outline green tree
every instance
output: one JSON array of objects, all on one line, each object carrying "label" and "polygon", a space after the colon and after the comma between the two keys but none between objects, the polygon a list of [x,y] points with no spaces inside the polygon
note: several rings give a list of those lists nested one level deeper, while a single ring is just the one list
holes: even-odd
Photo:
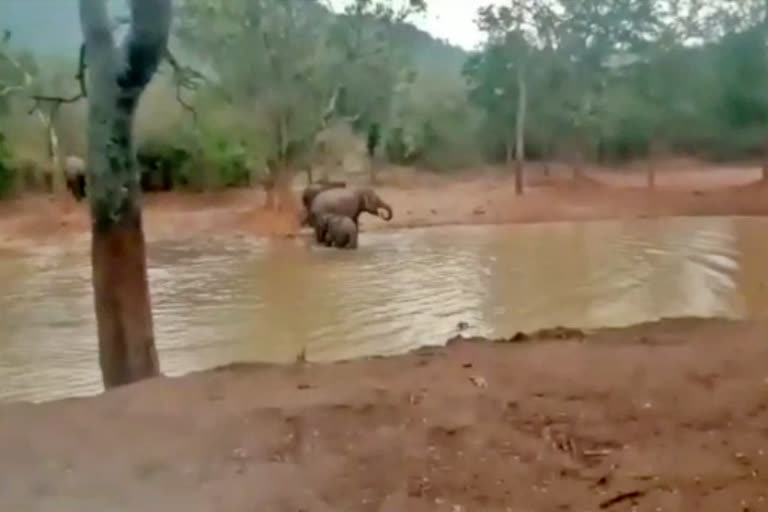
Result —
[{"label": "green tree", "polygon": [[[11,32],[7,30],[0,41],[0,113],[8,113],[10,109],[10,103],[15,97],[32,102],[32,108],[27,111],[36,118],[45,132],[46,150],[52,176],[53,186],[57,193],[64,193],[64,179],[60,149],[59,137],[56,126],[59,109],[62,103],[70,103],[79,100],[81,95],[75,95],[68,99],[46,96],[46,75],[37,64],[33,56],[25,52],[15,52],[10,48]],[[39,183],[45,182],[45,176],[41,174],[37,178]],[[40,169],[41,173],[45,173],[45,169]]]},{"label": "green tree", "polygon": [[[291,157],[293,147],[304,143],[320,120],[322,111],[332,94],[324,61],[328,58],[323,54],[327,21],[322,16],[324,9],[315,2],[296,0],[260,0],[254,1],[238,0],[222,3],[199,0],[191,0],[181,4],[178,35],[182,45],[213,70],[216,90],[220,98],[246,105],[267,122],[273,138],[269,158],[285,164]],[[249,58],[233,58],[243,48],[249,48]]]},{"label": "green tree", "polygon": [[464,71],[470,83],[470,98],[485,110],[493,128],[503,135],[507,163],[511,162],[514,150],[516,194],[523,194],[523,169],[526,151],[526,129],[529,112],[531,83],[535,83],[538,96],[552,101],[553,92],[546,87],[553,71],[555,38],[559,20],[545,1],[526,2],[522,0],[511,0],[508,4],[497,6],[490,5],[479,9],[477,22],[478,26],[486,35],[486,45],[482,50],[469,58]]}]

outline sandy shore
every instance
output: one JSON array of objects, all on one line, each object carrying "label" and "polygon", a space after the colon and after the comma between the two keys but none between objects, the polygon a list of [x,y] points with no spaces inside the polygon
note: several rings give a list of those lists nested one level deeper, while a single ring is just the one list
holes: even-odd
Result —
[{"label": "sandy shore", "polygon": [[768,325],[727,321],[671,320],[658,323],[563,337],[557,331],[525,340],[467,340],[402,356],[327,365],[264,366],[240,365],[174,379],[159,378],[94,397],[36,405],[12,404],[0,408],[0,510],[77,511],[131,510],[152,511],[509,511],[660,510],[681,511],[768,510],[768,344]]}]

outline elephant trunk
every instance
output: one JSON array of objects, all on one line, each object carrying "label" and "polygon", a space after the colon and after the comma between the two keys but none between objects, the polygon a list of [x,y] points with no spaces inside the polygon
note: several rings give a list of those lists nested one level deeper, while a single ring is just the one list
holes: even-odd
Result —
[{"label": "elephant trunk", "polygon": [[[391,220],[393,216],[393,211],[390,205],[387,204],[382,202],[382,204],[379,208],[379,216],[383,219],[387,221]],[[386,211],[386,215],[382,214],[381,210]]]}]

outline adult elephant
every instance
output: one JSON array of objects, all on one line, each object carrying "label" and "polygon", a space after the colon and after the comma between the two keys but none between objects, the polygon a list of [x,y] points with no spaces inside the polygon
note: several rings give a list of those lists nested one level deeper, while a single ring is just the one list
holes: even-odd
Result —
[{"label": "adult elephant", "polygon": [[[359,230],[359,216],[364,212],[376,215],[387,221],[391,220],[393,215],[392,207],[382,199],[372,188],[366,187],[362,188],[337,188],[325,190],[316,195],[310,206],[310,217],[317,218],[327,215],[339,215],[351,218]],[[315,227],[317,243],[322,243],[325,237],[324,229]]]},{"label": "adult elephant", "polygon": [[84,198],[86,193],[86,165],[83,159],[74,155],[66,156],[64,164],[64,170],[66,185],[78,203]]},{"label": "adult elephant", "polygon": [[304,217],[301,223],[303,225],[308,225],[314,227],[313,220],[310,213],[312,202],[317,195],[326,190],[338,188],[346,188],[346,183],[341,181],[326,181],[308,185],[304,190],[302,194],[302,203],[304,207]]}]

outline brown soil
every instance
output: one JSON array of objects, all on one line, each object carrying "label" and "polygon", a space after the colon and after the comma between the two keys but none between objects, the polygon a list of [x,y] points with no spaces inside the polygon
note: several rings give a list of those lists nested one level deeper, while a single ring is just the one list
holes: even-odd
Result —
[{"label": "brown soil", "polygon": [[[768,215],[768,186],[761,182],[759,166],[720,167],[683,161],[669,161],[659,166],[656,191],[645,189],[644,173],[632,168],[618,170],[590,169],[585,178],[574,180],[563,166],[554,166],[552,175],[545,177],[537,166],[529,169],[526,194],[521,197],[515,196],[512,175],[497,169],[481,169],[444,177],[404,170],[392,170],[380,173],[384,182],[376,189],[395,208],[395,218],[388,223],[371,216],[360,217],[364,230],[401,228],[448,224],[510,223],[682,215]],[[266,199],[262,190],[234,190],[225,192],[198,194],[172,193],[148,194],[145,201],[145,228],[148,239],[225,235],[248,236],[294,236],[299,234],[299,214],[298,189],[294,200],[283,212],[264,209]],[[0,246],[13,246],[87,235],[89,223],[87,206],[73,201],[36,197],[25,197],[16,201],[0,203]]]},{"label": "brown soil", "polygon": [[600,511],[768,511],[768,344],[768,325],[721,321],[669,320],[658,323],[581,335],[578,331],[558,330],[491,343],[486,340],[465,340],[399,357],[323,365],[266,366],[239,365],[174,379],[158,378],[98,396],[39,405],[11,404],[0,409],[0,510],[77,511],[393,511]]}]

